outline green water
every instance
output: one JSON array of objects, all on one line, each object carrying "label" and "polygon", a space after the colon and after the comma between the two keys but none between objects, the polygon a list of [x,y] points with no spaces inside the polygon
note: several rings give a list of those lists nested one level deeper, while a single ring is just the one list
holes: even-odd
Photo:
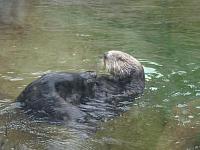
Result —
[{"label": "green water", "polygon": [[[0,127],[0,144],[3,149],[60,149],[113,150],[187,150],[200,149],[200,30],[200,4],[199,0],[99,0],[48,0],[28,1],[18,0],[19,5],[13,5],[14,13],[7,13],[10,9],[2,9],[1,14],[5,14],[7,19],[1,17],[0,32],[0,110],[1,114]],[[145,67],[146,77],[146,88],[143,96],[137,99],[129,111],[114,119],[100,124],[101,128],[94,134],[85,139],[86,135],[62,126],[52,125],[37,122],[31,123],[22,116],[9,115],[4,113],[13,110],[6,110],[5,105],[12,102],[15,98],[23,89],[26,85],[37,78],[43,73],[57,71],[70,71],[74,72],[86,70],[100,70],[98,65],[99,57],[106,51],[115,49],[124,51],[139,59]],[[6,0],[0,0],[0,8],[8,8],[12,5],[5,5]]]}]

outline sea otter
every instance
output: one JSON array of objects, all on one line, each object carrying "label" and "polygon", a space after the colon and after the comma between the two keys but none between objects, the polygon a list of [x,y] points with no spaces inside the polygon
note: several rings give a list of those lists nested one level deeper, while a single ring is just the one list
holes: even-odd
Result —
[{"label": "sea otter", "polygon": [[27,113],[37,117],[49,119],[54,121],[65,120],[63,121],[74,120],[80,120],[89,116],[93,116],[97,119],[103,116],[108,116],[115,111],[118,111],[119,104],[123,101],[127,101],[127,99],[132,99],[143,93],[144,88],[145,84],[145,78],[144,71],[143,67],[139,61],[130,55],[126,53],[119,51],[112,50],[104,53],[103,59],[104,65],[109,74],[101,74],[97,75],[95,71],[88,71],[80,73],[69,73],[65,72],[55,73],[49,73],[44,75],[27,86],[17,98],[16,101],[21,103],[23,108]]}]

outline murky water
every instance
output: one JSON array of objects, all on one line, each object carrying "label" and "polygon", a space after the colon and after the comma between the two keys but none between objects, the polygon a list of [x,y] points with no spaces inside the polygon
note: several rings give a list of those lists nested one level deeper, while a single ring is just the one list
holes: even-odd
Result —
[{"label": "murky water", "polygon": [[[0,146],[4,149],[65,149],[118,150],[124,149],[129,150],[138,149],[167,150],[174,149],[186,150],[200,149],[200,29],[200,5],[199,0],[175,0],[142,0],[138,1],[134,0],[43,0],[34,1],[28,0],[9,0],[0,0],[0,97],[0,135]],[[98,61],[100,56],[106,51],[113,49],[122,50],[131,54],[140,60],[145,67],[146,77],[146,87],[144,95],[136,100],[128,111],[120,116],[106,122],[99,123],[100,129],[95,133],[88,135],[87,132],[78,130],[60,125],[29,121],[26,116],[20,115],[12,109],[12,106],[7,107],[23,89],[29,83],[37,78],[42,74],[54,71],[66,71],[99,70]]]}]

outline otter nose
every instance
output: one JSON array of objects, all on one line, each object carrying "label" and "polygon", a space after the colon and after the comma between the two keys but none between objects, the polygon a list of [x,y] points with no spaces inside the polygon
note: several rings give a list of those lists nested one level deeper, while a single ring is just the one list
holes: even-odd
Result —
[{"label": "otter nose", "polygon": [[104,55],[104,59],[107,59],[108,53],[109,52],[105,52]]}]

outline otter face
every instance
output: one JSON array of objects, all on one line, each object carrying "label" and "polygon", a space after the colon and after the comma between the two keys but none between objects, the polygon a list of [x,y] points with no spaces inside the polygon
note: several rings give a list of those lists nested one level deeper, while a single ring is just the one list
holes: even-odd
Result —
[{"label": "otter face", "polygon": [[113,51],[109,51],[105,53],[104,54],[104,65],[106,69],[109,73],[115,77],[123,78],[132,77],[137,77],[142,71],[143,73],[143,68],[139,61],[130,55],[126,53],[120,51],[112,50]]}]

